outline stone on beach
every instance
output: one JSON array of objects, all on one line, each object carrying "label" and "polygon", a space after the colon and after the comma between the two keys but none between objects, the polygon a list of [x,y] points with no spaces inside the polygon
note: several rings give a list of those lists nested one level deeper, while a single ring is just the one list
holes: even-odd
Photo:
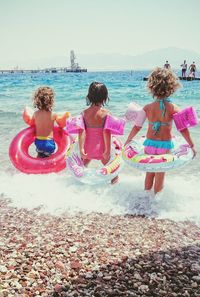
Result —
[{"label": "stone on beach", "polygon": [[190,222],[181,222],[177,223],[169,220],[161,220],[151,219],[139,216],[113,216],[95,213],[88,214],[64,215],[60,217],[47,214],[39,214],[37,209],[31,211],[24,209],[13,208],[8,201],[1,199],[0,204],[0,293],[0,297],[9,296],[53,296],[79,296],[103,296],[157,296],[176,297],[189,296],[200,296],[200,228]]}]

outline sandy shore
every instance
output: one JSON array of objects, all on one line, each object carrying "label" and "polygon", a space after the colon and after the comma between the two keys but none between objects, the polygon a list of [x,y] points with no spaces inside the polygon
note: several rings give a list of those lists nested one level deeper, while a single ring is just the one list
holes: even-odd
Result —
[{"label": "sandy shore", "polygon": [[112,296],[149,296],[153,297],[160,296],[174,297],[179,296],[200,296],[200,228],[190,222],[181,222],[177,223],[169,220],[159,220],[142,217],[126,216],[112,216],[94,213],[88,215],[84,214],[78,214],[74,216],[64,215],[58,218],[48,214],[39,214],[39,209],[30,210],[13,208],[9,201],[1,199],[0,204],[0,296],[77,296],[93,296],[97,297]]}]

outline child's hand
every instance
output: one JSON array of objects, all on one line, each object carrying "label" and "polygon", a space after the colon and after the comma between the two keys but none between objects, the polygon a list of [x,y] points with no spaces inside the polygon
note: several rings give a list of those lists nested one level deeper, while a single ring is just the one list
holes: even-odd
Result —
[{"label": "child's hand", "polygon": [[81,157],[83,160],[87,159],[87,152],[86,154],[83,148],[80,152],[81,156]]},{"label": "child's hand", "polygon": [[110,152],[105,151],[103,154],[103,158],[106,163],[110,160]]}]

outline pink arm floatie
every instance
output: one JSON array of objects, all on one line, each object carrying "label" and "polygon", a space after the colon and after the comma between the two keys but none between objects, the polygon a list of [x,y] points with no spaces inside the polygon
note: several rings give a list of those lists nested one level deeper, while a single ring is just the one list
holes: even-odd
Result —
[{"label": "pink arm floatie", "polygon": [[111,134],[116,135],[122,135],[124,134],[124,130],[125,124],[126,123],[124,119],[119,119],[110,115],[108,115],[107,114],[105,123],[104,128],[105,130],[109,130]]},{"label": "pink arm floatie", "polygon": [[69,134],[77,134],[81,131],[79,130],[84,130],[85,128],[84,119],[83,121],[83,117],[81,114],[80,116],[69,118],[66,123],[65,133],[66,131]]},{"label": "pink arm floatie", "polygon": [[199,122],[197,114],[194,108],[192,107],[188,107],[183,110],[179,112],[174,114],[173,117],[176,127],[178,131],[181,131],[187,128],[196,126]]},{"label": "pink arm floatie", "polygon": [[135,125],[141,127],[142,127],[146,119],[146,112],[142,109],[139,111],[138,112],[137,116],[135,120]]},{"label": "pink arm floatie", "polygon": [[35,120],[33,116],[34,112],[31,108],[27,107],[25,107],[25,108],[22,115],[23,117],[24,122],[28,124],[30,126],[36,125],[35,124]]},{"label": "pink arm floatie", "polygon": [[125,114],[125,117],[128,122],[132,122],[133,124],[137,126],[142,127],[146,119],[146,113],[141,106],[140,107],[137,103],[131,102],[133,103],[130,103],[127,110]]},{"label": "pink arm floatie", "polygon": [[57,123],[59,127],[64,128],[66,126],[66,122],[70,115],[70,114],[69,112],[65,112],[62,114],[60,114],[56,116],[56,123]]}]

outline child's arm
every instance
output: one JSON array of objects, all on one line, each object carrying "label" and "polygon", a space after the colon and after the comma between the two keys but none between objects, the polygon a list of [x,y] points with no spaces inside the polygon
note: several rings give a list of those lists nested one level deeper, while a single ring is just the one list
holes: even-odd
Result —
[{"label": "child's arm", "polygon": [[194,144],[189,131],[187,128],[181,131],[180,132],[186,141],[189,145],[193,152],[193,158],[196,156],[197,152]]},{"label": "child's arm", "polygon": [[25,108],[23,112],[23,116],[22,114],[24,122],[30,126],[36,125],[35,124],[34,111],[30,108],[29,107],[25,107]]},{"label": "child's arm", "polygon": [[81,158],[84,160],[85,159],[87,159],[87,153],[85,153],[84,147],[86,134],[85,130],[80,130],[79,135],[79,146]]},{"label": "child's arm", "polygon": [[173,114],[179,112],[180,112],[181,109],[176,105],[177,104],[172,103],[173,107],[172,112],[172,116],[173,118]]},{"label": "child's arm", "polygon": [[135,125],[132,129],[124,145],[125,146],[134,138],[141,129],[142,127],[137,126]]},{"label": "child's arm", "polygon": [[103,132],[103,136],[105,148],[103,155],[104,160],[107,162],[108,162],[110,158],[111,142],[111,135],[110,131],[108,131],[104,130]]}]

